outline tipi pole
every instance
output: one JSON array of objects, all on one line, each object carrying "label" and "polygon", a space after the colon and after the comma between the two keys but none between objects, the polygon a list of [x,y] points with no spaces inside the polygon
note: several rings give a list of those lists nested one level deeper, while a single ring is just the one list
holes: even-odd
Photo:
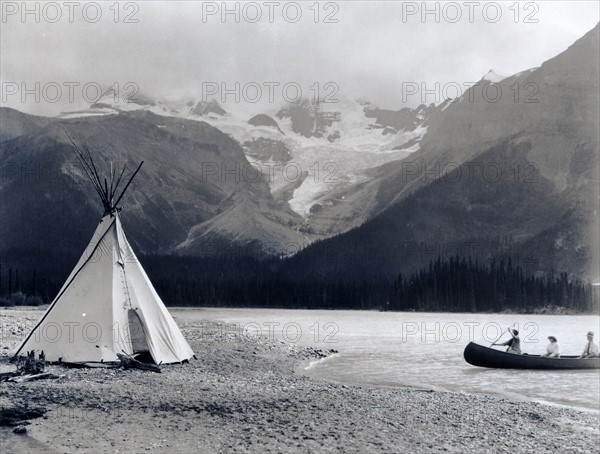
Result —
[{"label": "tipi pole", "polygon": [[127,168],[128,167],[124,166],[117,180],[111,195],[111,201],[112,199],[116,193],[119,185],[124,174]]},{"label": "tipi pole", "polygon": [[134,178],[139,171],[144,162],[143,160],[139,165],[138,167],[129,180],[127,184],[121,193],[121,194],[117,200],[114,205],[114,207],[116,207],[128,188]]},{"label": "tipi pole", "polygon": [[108,198],[108,194],[102,190],[102,186],[101,179],[95,166],[91,153],[87,147],[86,146],[86,150],[87,152],[89,157],[90,163],[99,186],[100,186],[100,190],[101,196],[104,202],[106,211],[107,210],[112,210],[112,208],[109,202]]},{"label": "tipi pole", "polygon": [[87,163],[83,154],[79,149],[69,134],[65,131],[64,131],[67,136],[71,142],[76,151],[76,154],[84,170],[88,177],[91,181],[98,194],[101,198],[104,203],[104,199],[102,193],[101,186],[100,188],[99,183],[94,176],[93,170],[88,163]]}]

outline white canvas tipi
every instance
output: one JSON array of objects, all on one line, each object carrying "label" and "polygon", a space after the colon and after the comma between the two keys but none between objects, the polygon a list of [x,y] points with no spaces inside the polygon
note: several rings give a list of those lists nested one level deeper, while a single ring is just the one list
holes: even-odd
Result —
[{"label": "white canvas tipi", "polygon": [[[112,202],[120,180],[111,181],[110,187],[105,181],[105,190],[100,186],[93,160],[86,161],[78,150],[78,155],[102,199],[106,210],[88,246],[55,299],[41,319],[17,350],[15,356],[33,350],[37,353],[45,352],[46,361],[84,362],[117,361],[117,353],[148,353],[156,364],[180,362],[191,358],[194,354],[168,311],[155,290],[125,236],[116,204]],[[117,204],[137,172],[136,170],[118,199]]]}]

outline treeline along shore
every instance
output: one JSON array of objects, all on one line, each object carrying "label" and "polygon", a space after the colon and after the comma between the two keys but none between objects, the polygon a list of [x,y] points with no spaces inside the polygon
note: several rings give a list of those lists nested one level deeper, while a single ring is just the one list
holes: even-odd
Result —
[{"label": "treeline along shore", "polygon": [[[199,257],[164,255],[141,255],[140,260],[162,299],[171,306],[214,307],[268,307],[314,309],[350,309],[406,311],[483,312],[513,311],[518,312],[538,312],[597,313],[600,308],[598,287],[562,272],[536,273],[527,270],[508,257],[484,261],[462,256],[439,257],[411,273],[399,273],[395,279],[361,279],[354,276],[308,273],[304,275],[286,272],[286,258],[261,257],[240,254],[233,256]],[[52,301],[67,277],[78,257],[73,254],[50,254],[32,249],[26,250],[21,249],[18,255],[5,252],[0,258],[0,305],[11,306],[44,304]]]}]

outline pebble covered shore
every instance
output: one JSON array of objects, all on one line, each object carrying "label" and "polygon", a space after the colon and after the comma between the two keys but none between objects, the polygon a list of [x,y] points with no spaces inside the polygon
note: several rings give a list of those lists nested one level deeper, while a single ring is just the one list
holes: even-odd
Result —
[{"label": "pebble covered shore", "polygon": [[[250,341],[191,321],[177,320],[198,359],[187,364],[162,366],[161,374],[137,370],[103,369],[68,369],[51,365],[47,369],[62,378],[24,383],[0,383],[0,405],[2,409],[44,409],[44,415],[12,426],[26,427],[26,434],[2,432],[0,447],[1,452],[122,452],[413,452],[512,452],[597,452],[600,433],[599,414],[527,402],[514,402],[499,398],[422,390],[349,386],[311,379],[300,373],[307,362],[328,353],[261,338]],[[6,362],[7,356],[41,315],[41,310],[0,310],[2,344],[0,348],[0,372],[12,371],[15,366]]]}]

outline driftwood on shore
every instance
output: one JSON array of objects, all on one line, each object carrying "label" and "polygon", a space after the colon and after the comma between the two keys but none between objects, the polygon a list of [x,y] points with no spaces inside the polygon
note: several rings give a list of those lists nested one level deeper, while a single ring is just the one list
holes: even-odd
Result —
[{"label": "driftwood on shore", "polygon": [[117,357],[119,358],[120,363],[118,367],[122,367],[125,369],[129,369],[133,368],[137,369],[150,371],[154,372],[161,373],[161,368],[155,365],[141,362],[130,356],[125,355],[117,353]]},{"label": "driftwood on shore", "polygon": [[20,376],[20,373],[18,372],[6,372],[4,373],[0,373],[0,382],[7,381],[11,378],[14,377]]},{"label": "driftwood on shore", "polygon": [[36,380],[43,379],[54,379],[61,378],[57,375],[53,374],[49,372],[45,372],[45,373],[30,375],[15,376],[7,379],[7,381],[12,382],[19,383]]},{"label": "driftwood on shore", "polygon": [[116,362],[66,362],[61,360],[57,364],[64,367],[76,369],[81,369],[102,368],[108,368],[115,367]]}]

